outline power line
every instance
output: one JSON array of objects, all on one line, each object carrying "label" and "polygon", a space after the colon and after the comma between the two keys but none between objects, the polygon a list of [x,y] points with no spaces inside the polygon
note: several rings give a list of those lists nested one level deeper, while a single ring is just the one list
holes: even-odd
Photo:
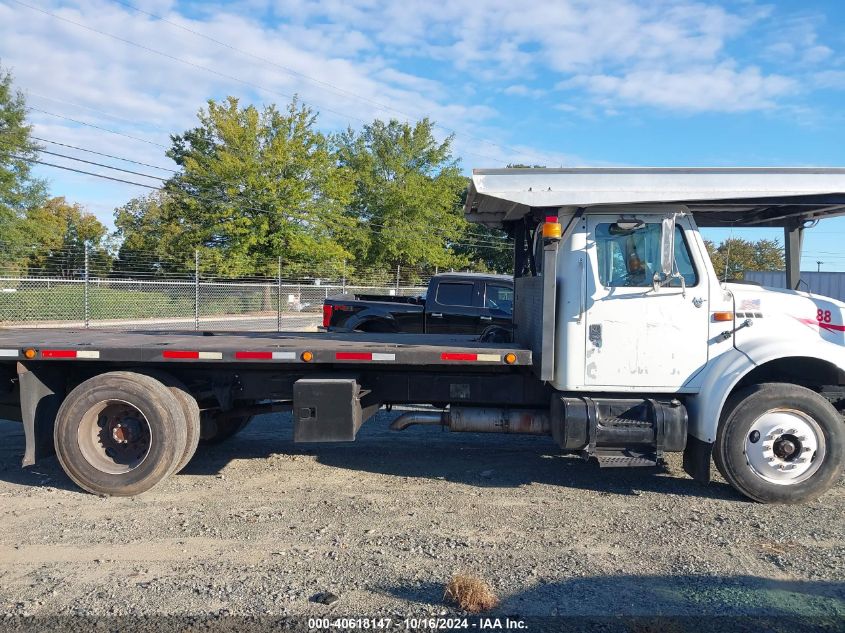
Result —
[{"label": "power line", "polygon": [[[90,106],[36,93],[28,89],[26,94],[42,99],[91,111],[102,115],[108,118],[134,125],[138,123],[138,121],[119,116]],[[149,125],[159,131],[165,133],[169,131],[157,126]]]},{"label": "power line", "polygon": [[79,162],[101,167],[134,175],[162,181],[164,181],[164,178],[130,170],[128,170],[93,161],[89,161],[81,158],[70,156],[45,150],[40,150],[39,153],[46,154]]},{"label": "power line", "polygon": [[125,162],[173,173],[180,173],[176,170],[146,163],[93,150],[80,147],[73,145],[51,140],[36,136],[31,136],[32,139],[46,143],[47,143],[93,154]]},{"label": "power line", "polygon": [[55,113],[32,106],[27,106],[28,109],[59,118],[63,119],[85,126],[128,138],[132,140],[139,141],[166,149],[168,149],[167,146],[150,140],[130,135],[110,129],[79,120],[63,115]]},{"label": "power line", "polygon": [[12,155],[12,158],[19,160],[74,172],[118,182],[137,186],[155,190],[161,190],[161,188],[145,184],[130,181],[109,176],[86,171],[34,159],[28,159],[23,157]]}]

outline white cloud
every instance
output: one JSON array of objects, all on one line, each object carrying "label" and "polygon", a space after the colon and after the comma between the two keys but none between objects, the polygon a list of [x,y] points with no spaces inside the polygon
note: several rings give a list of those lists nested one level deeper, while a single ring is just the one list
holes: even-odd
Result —
[{"label": "white cloud", "polygon": [[796,82],[790,78],[778,75],[764,75],[756,66],[738,70],[724,63],[716,68],[708,67],[691,68],[683,72],[669,72],[657,70],[634,70],[621,76],[599,75],[580,75],[561,85],[562,88],[583,88],[605,103],[626,106],[640,106],[645,105],[694,112],[712,111],[735,112],[773,108],[776,98],[795,90]]},{"label": "white cloud", "polygon": [[502,92],[507,95],[513,96],[534,97],[540,97],[546,94],[545,90],[533,88],[523,84],[513,84],[506,87]]}]

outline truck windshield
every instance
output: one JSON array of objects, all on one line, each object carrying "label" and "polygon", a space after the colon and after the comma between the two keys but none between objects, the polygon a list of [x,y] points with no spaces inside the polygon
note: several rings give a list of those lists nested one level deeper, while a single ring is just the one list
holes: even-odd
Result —
[{"label": "truck windshield", "polygon": [[[640,229],[624,233],[615,232],[611,223],[597,224],[595,234],[600,283],[607,287],[651,287],[655,273],[660,272],[660,253],[661,225],[657,223],[649,223]],[[676,227],[675,240],[675,263],[687,286],[696,286],[698,278],[681,227]],[[680,286],[680,280],[676,279],[669,285]]]}]

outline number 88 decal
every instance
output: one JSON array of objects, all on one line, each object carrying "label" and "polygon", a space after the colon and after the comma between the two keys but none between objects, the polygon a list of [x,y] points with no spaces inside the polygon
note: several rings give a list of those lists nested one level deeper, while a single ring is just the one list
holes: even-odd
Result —
[{"label": "number 88 decal", "polygon": [[831,323],[831,314],[830,310],[822,310],[821,308],[817,310],[817,321],[821,323]]}]

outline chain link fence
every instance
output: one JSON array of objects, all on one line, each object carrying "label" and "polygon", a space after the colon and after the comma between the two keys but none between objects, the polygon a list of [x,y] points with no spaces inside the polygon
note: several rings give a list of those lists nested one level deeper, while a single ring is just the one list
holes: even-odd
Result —
[{"label": "chain link fence", "polygon": [[8,274],[10,268],[0,261],[0,327],[55,327],[175,330],[280,331],[316,331],[322,320],[322,304],[326,297],[346,293],[355,293],[418,296],[425,293],[430,274],[411,267],[398,267],[395,275],[373,271],[371,282],[360,283],[360,271],[353,286],[344,278],[323,278],[316,275],[298,274],[296,279],[286,278],[280,263],[277,276],[225,279],[200,273],[199,258],[194,271],[170,271],[165,274],[149,274],[147,265],[134,276],[131,268],[104,274],[92,262],[85,252],[77,267],[57,276],[54,271],[29,267],[22,275]]}]

